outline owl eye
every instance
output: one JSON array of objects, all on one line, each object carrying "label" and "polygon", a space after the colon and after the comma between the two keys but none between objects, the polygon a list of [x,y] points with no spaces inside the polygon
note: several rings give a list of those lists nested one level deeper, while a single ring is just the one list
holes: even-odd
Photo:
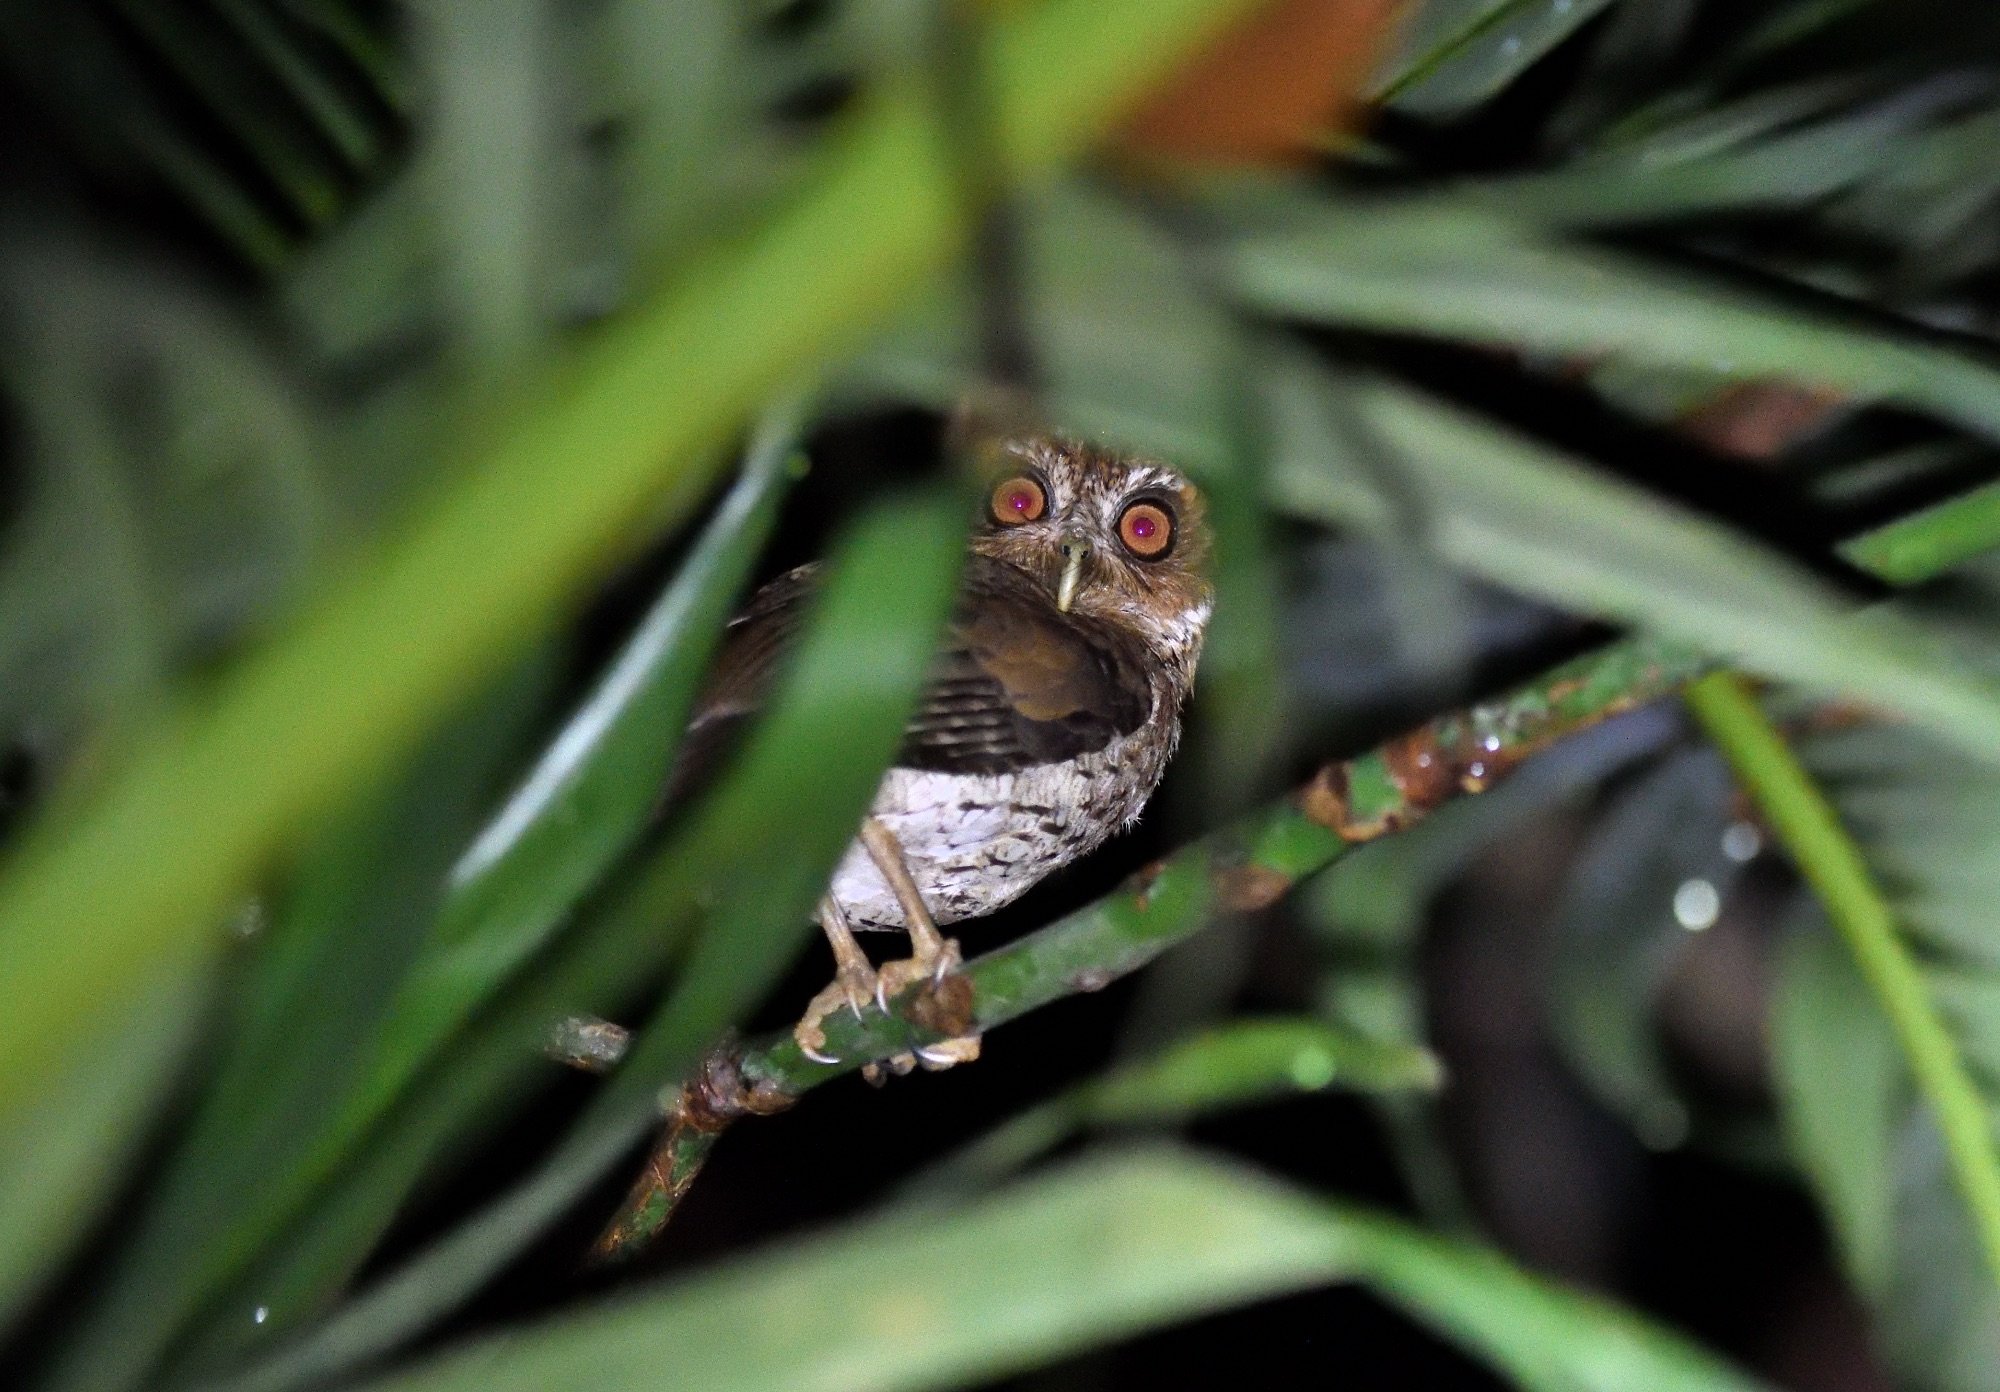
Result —
[{"label": "owl eye", "polygon": [[1174,520],[1170,511],[1159,502],[1143,501],[1130,504],[1119,517],[1118,530],[1120,541],[1129,552],[1140,559],[1157,560],[1165,556],[1171,548],[1174,536]]},{"label": "owl eye", "polygon": [[1024,475],[1006,479],[995,488],[990,499],[990,511],[993,521],[1002,526],[1013,526],[1035,521],[1044,515],[1047,505],[1046,491],[1036,479]]}]

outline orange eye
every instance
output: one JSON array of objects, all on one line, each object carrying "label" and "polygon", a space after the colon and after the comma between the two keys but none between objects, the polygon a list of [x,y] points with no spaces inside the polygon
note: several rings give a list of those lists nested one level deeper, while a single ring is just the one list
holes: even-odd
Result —
[{"label": "orange eye", "polygon": [[1172,543],[1174,526],[1172,515],[1162,506],[1149,501],[1131,504],[1121,515],[1118,528],[1121,541],[1128,551],[1142,559],[1157,559],[1165,555]]},{"label": "orange eye", "polygon": [[991,495],[990,510],[993,520],[1003,526],[1012,526],[1037,520],[1043,516],[1047,504],[1045,491],[1040,483],[1031,477],[1018,476],[1006,480],[997,486]]}]

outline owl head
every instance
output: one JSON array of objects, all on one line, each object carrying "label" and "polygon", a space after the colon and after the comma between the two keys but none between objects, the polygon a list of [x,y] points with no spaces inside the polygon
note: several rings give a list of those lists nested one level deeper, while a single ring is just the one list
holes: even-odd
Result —
[{"label": "owl head", "polygon": [[980,452],[988,476],[985,516],[971,543],[976,553],[1008,564],[1043,580],[1057,609],[1136,632],[1155,653],[1192,663],[1212,607],[1212,591],[1205,572],[1211,544],[1200,493],[1185,477],[1161,464],[1061,438],[1036,435],[1000,438]]}]

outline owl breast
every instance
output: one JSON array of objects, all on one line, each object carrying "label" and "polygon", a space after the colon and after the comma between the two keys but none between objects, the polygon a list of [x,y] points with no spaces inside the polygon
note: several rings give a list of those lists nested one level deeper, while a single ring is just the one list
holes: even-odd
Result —
[{"label": "owl breast", "polygon": [[[955,774],[905,768],[892,768],[879,788],[870,812],[896,836],[917,886],[937,922],[944,924],[984,915],[1012,902],[1046,875],[1088,853],[1135,820],[1160,779],[1177,731],[1177,716],[1160,717],[1092,754],[997,774]],[[856,929],[903,928],[904,914],[886,882],[858,841],[846,849],[830,890]]]}]

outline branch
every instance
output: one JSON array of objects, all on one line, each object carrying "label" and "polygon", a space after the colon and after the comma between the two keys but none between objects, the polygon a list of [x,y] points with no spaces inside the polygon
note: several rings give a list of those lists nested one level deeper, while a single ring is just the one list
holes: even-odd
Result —
[{"label": "branch", "polygon": [[[668,1107],[666,1132],[624,1205],[596,1246],[600,1260],[626,1255],[661,1231],[721,1132],[738,1116],[778,1112],[821,1083],[927,1044],[999,1026],[1061,998],[1099,989],[1147,964],[1209,923],[1215,910],[1246,912],[1264,908],[1356,846],[1414,824],[1448,799],[1484,791],[1536,752],[1585,727],[1673,692],[1711,665],[1698,651],[1667,639],[1628,639],[1547,672],[1508,696],[1434,720],[1360,757],[1326,765],[1299,791],[1143,870],[1110,896],[973,961],[934,989],[915,988],[880,1009],[828,1018],[826,1050],[841,1061],[827,1066],[808,1059],[788,1032],[717,1050]],[[586,1056],[599,1068],[616,1060],[601,1030],[587,1050],[552,1041],[556,1057]]]}]

